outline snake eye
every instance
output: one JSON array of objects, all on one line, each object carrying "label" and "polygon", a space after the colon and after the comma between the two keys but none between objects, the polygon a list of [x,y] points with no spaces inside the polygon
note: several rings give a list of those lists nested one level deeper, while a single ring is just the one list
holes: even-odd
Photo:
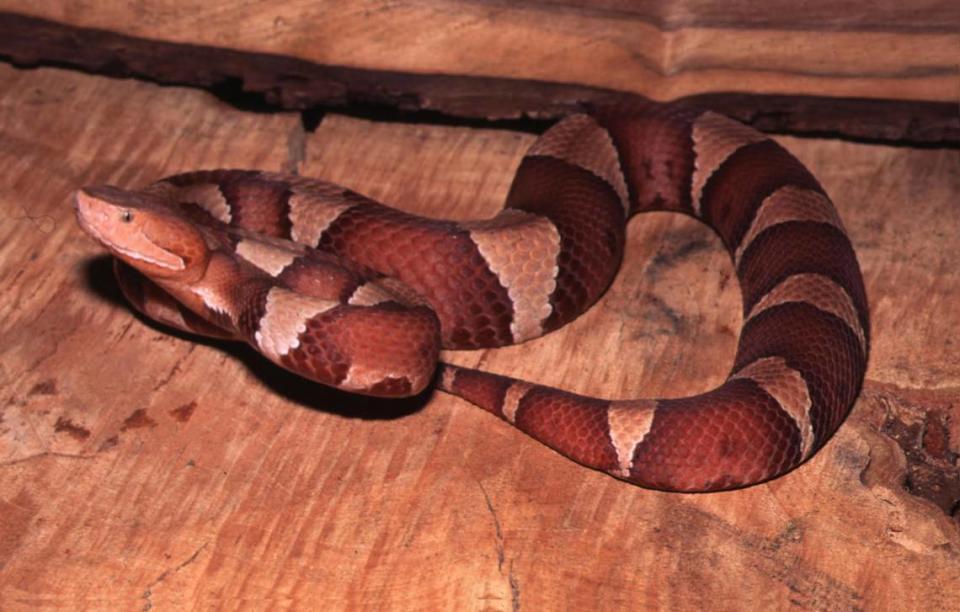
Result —
[{"label": "snake eye", "polygon": [[127,223],[132,222],[134,216],[132,211],[128,210],[124,210],[121,214],[120,218],[122,222]]}]

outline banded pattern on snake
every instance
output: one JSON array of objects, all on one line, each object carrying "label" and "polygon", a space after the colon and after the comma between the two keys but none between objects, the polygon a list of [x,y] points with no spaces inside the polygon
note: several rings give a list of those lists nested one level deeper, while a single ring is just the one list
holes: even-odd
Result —
[{"label": "banded pattern on snake", "polygon": [[[480,406],[575,461],[645,487],[677,491],[712,491],[749,485],[784,474],[814,454],[843,422],[862,386],[869,348],[868,308],[859,266],[838,214],[819,183],[793,156],[765,135],[721,115],[684,106],[648,103],[616,108],[597,108],[562,120],[535,141],[517,171],[503,210],[490,220],[458,222],[421,218],[383,205],[337,185],[296,176],[241,170],[210,170],[172,176],[137,191],[104,186],[82,188],[75,197],[79,224],[116,257],[116,275],[130,303],[149,318],[185,331],[245,341],[270,360],[305,377],[349,391],[390,397],[416,394],[431,384]],[[535,338],[570,322],[602,296],[621,266],[627,220],[637,213],[658,210],[674,211],[698,218],[716,231],[731,256],[743,296],[744,323],[729,379],[712,391],[684,399],[605,400],[474,370],[437,363],[441,347],[464,349],[499,346]]]}]

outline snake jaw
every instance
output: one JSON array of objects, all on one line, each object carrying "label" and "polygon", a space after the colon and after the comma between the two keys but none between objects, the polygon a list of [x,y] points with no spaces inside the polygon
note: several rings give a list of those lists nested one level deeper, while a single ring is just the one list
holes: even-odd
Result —
[{"label": "snake jaw", "polygon": [[201,234],[190,224],[184,221],[175,211],[135,193],[108,186],[85,187],[77,192],[75,200],[76,213],[80,226],[114,255],[152,277],[186,280],[202,275],[209,257],[209,250]]}]

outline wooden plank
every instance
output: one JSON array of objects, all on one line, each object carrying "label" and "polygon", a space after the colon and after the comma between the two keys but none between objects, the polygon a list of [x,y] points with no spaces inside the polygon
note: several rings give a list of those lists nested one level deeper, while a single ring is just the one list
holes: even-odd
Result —
[{"label": "wooden plank", "polygon": [[835,31],[870,30],[919,32],[951,32],[960,17],[960,10],[948,0],[914,0],[908,4],[888,1],[868,3],[857,0],[809,0],[801,4],[788,0],[768,0],[762,3],[738,2],[719,2],[715,0],[681,0],[670,2],[659,0],[539,0],[538,4],[555,5],[567,8],[578,7],[585,10],[638,17],[655,24],[660,30],[676,30],[684,27],[798,29],[815,31],[827,29]]},{"label": "wooden plank", "polygon": [[0,0],[0,54],[22,65],[63,64],[115,75],[133,74],[162,82],[202,85],[245,103],[261,99],[287,109],[362,103],[489,119],[523,117],[556,118],[580,103],[628,99],[636,94],[657,99],[685,99],[723,111],[764,129],[793,133],[834,133],[872,140],[955,144],[960,142],[960,120],[956,107],[960,71],[954,59],[960,44],[960,11],[942,0],[929,0],[908,16],[893,4],[877,12],[875,4],[861,1],[819,6],[820,28],[779,16],[796,14],[775,2],[768,9],[745,3],[758,17],[741,22],[719,16],[730,4],[702,1],[665,10],[666,2],[643,2],[630,10],[616,3],[536,4],[426,1],[388,5],[338,2],[270,4],[267,16],[247,5],[204,3],[98,3],[95,8],[73,0],[45,3]]},{"label": "wooden plank", "polygon": [[[3,10],[146,38],[291,56],[320,64],[354,66],[417,73],[467,74],[578,83],[639,93],[659,100],[713,91],[742,91],[937,101],[955,101],[960,8],[946,0],[922,5],[917,12],[904,7],[880,12],[865,25],[855,16],[873,10],[874,2],[850,0],[836,7],[822,1],[803,8],[807,19],[793,20],[798,10],[783,11],[784,0],[758,10],[753,2],[728,12],[721,26],[714,16],[730,3],[704,2],[686,5],[686,24],[666,29],[649,15],[668,3],[647,0],[636,11],[587,2],[540,3],[424,0],[400,3],[340,1],[271,3],[260,8],[246,4],[173,0],[98,3],[95,9],[81,0],[40,3],[4,0]],[[742,16],[756,11],[767,19],[762,23],[740,22]],[[702,24],[697,11],[708,13]]]},{"label": "wooden plank", "polygon": [[[188,168],[227,166],[294,170],[338,181],[409,210],[462,219],[496,211],[531,135],[507,131],[373,122],[330,115],[308,134],[295,114],[256,114],[228,108],[201,92],[50,70],[21,71],[0,65],[0,157],[7,177],[0,186],[0,313],[0,609],[13,610],[42,606],[208,608],[242,600],[252,607],[378,607],[394,609],[713,608],[902,609],[947,609],[960,595],[960,532],[955,513],[960,427],[960,367],[954,358],[960,281],[951,268],[960,257],[955,195],[960,187],[960,160],[954,151],[909,149],[783,138],[834,195],[862,260],[872,306],[874,347],[866,389],[851,418],[821,453],[787,477],[751,489],[712,495],[676,495],[646,491],[579,467],[459,400],[438,395],[397,403],[349,398],[305,383],[266,364],[246,349],[170,335],[132,316],[119,297],[98,249],[75,226],[68,196],[80,184],[108,180],[128,186]],[[545,338],[509,349],[450,355],[453,360],[585,392],[612,396],[688,394],[720,381],[731,359],[739,319],[735,281],[717,238],[688,218],[656,213],[631,222],[626,265],[608,295],[582,319]]]}]

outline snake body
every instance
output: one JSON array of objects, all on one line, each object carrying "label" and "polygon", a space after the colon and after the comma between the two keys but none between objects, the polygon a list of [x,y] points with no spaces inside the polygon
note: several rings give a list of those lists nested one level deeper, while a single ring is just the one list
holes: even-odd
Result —
[{"label": "snake body", "polygon": [[[862,386],[869,347],[868,309],[861,274],[850,239],[823,188],[801,163],[765,135],[723,116],[683,106],[650,103],[578,113],[559,122],[537,139],[521,162],[502,211],[490,220],[457,222],[423,218],[390,208],[337,185],[301,177],[243,170],[211,170],[171,176],[136,192],[107,186],[82,188],[75,198],[80,225],[117,257],[117,276],[129,301],[148,317],[186,331],[246,341],[273,362],[313,380],[358,393],[386,396],[414,395],[430,384],[478,405],[577,462],[645,487],[677,491],[711,491],[745,486],[784,474],[814,454],[843,422]],[[602,296],[622,263],[626,221],[637,213],[664,210],[692,215],[715,230],[730,253],[743,296],[743,326],[729,379],[712,391],[683,399],[605,400],[453,365],[436,365],[441,347],[464,349],[500,346],[537,337],[570,322]]]}]

